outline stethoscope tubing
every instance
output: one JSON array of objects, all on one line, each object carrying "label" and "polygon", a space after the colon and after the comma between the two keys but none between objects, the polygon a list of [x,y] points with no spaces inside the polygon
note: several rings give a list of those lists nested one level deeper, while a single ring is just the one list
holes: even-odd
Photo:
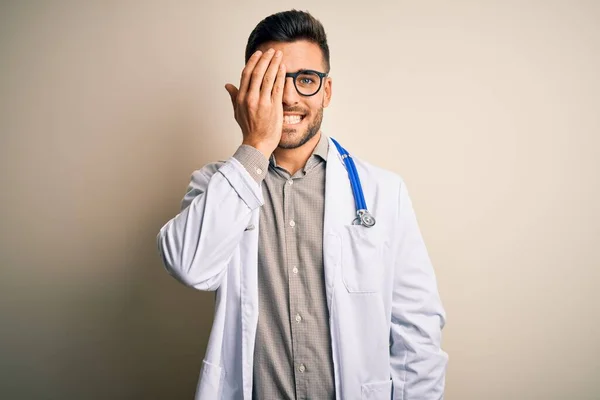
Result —
[{"label": "stethoscope tubing", "polygon": [[370,227],[375,224],[375,220],[368,211],[362,187],[355,163],[351,156],[335,139],[331,138],[342,158],[347,170],[356,206],[357,218],[359,223],[366,227]]}]

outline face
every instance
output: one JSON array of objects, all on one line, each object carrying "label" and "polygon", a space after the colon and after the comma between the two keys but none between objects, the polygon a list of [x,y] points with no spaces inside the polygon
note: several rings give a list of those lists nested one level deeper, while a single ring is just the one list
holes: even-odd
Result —
[{"label": "face", "polygon": [[[326,77],[320,90],[313,96],[302,96],[297,92],[292,78],[286,78],[283,96],[283,104],[284,120],[281,139],[279,148],[292,149],[302,146],[319,132],[323,116],[323,109],[329,105],[331,97],[331,78]],[[271,48],[282,51],[282,62],[286,67],[286,71],[291,73],[307,69],[325,72],[325,63],[321,49],[317,44],[303,40],[290,43],[274,42],[265,43],[257,49],[264,52]]]}]

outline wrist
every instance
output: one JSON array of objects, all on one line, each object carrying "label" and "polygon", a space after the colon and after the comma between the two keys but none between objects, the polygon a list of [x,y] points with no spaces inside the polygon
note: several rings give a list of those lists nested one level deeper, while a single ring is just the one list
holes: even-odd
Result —
[{"label": "wrist", "polygon": [[247,145],[252,147],[256,149],[262,153],[265,157],[267,159],[269,159],[271,155],[274,150],[272,147],[268,145],[263,142],[253,142],[245,140],[241,143],[244,145]]}]

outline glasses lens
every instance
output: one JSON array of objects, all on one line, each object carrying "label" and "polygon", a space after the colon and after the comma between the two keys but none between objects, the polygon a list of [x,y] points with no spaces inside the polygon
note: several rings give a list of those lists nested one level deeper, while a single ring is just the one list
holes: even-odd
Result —
[{"label": "glasses lens", "polygon": [[296,85],[297,89],[301,94],[306,95],[312,95],[316,93],[320,88],[321,80],[320,76],[314,73],[310,72],[300,73],[296,78]]}]

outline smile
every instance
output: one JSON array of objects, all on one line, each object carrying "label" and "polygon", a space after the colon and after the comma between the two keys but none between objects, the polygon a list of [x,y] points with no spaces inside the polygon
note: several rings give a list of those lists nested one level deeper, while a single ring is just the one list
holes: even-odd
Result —
[{"label": "smile", "polygon": [[289,125],[294,125],[300,123],[304,118],[304,116],[300,115],[284,115],[284,119],[283,120],[284,124]]}]

